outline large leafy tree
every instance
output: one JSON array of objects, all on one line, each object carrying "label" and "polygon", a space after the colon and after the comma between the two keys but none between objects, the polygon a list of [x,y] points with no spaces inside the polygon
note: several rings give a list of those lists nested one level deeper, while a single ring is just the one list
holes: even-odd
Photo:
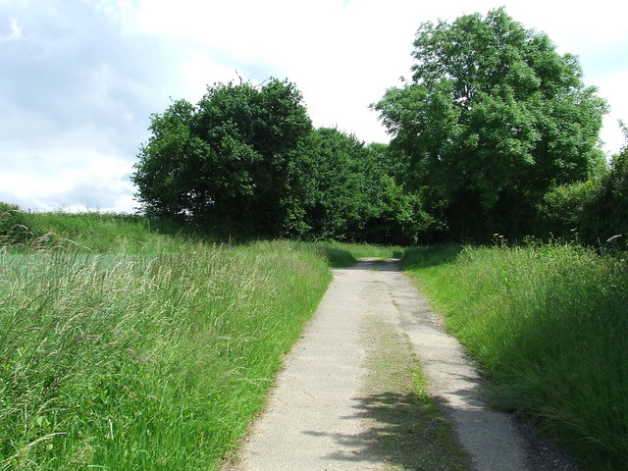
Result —
[{"label": "large leafy tree", "polygon": [[420,208],[418,196],[407,194],[394,178],[394,163],[389,158],[387,146],[379,144],[366,145],[355,137],[331,128],[321,128],[315,130],[299,143],[291,160],[290,182],[291,192],[282,203],[288,214],[285,225],[285,233],[295,234],[309,238],[388,242],[409,242],[414,240]]},{"label": "large leafy tree", "polygon": [[207,94],[195,106],[183,100],[174,102],[164,113],[152,116],[150,130],[152,134],[147,144],[141,148],[133,179],[138,188],[138,196],[147,213],[157,215],[186,215],[201,223],[226,226],[231,229],[244,229],[261,234],[273,234],[279,232],[285,218],[285,208],[282,203],[290,192],[290,158],[297,145],[311,130],[311,122],[302,103],[302,96],[292,83],[272,79],[259,88],[248,83],[232,84],[218,84],[208,88]]},{"label": "large leafy tree", "polygon": [[498,229],[509,232],[527,216],[550,186],[584,179],[596,168],[603,157],[596,144],[606,103],[595,95],[595,90],[584,86],[580,67],[575,56],[558,54],[546,35],[526,29],[507,15],[503,9],[496,9],[483,17],[478,14],[463,16],[453,22],[425,23],[418,30],[412,55],[416,60],[412,81],[399,88],[390,89],[375,107],[392,136],[391,146],[405,157],[408,169],[406,183],[411,186],[428,185],[436,200],[449,202],[449,225],[462,236],[474,225],[480,233]]},{"label": "large leafy tree", "polygon": [[377,190],[376,175],[367,174],[370,160],[368,149],[359,140],[336,129],[328,128],[321,128],[315,130],[300,142],[294,153],[292,173],[292,192],[285,206],[290,207],[293,215],[291,219],[293,224],[301,224],[288,231],[318,238],[354,239],[363,229],[365,220],[373,210],[368,195]]}]

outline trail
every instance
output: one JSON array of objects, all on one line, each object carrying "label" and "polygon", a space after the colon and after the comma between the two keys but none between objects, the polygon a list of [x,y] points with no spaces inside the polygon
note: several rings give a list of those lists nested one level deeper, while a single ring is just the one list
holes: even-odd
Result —
[{"label": "trail", "polygon": [[[444,332],[441,322],[393,260],[381,263],[365,260],[350,269],[334,270],[334,278],[317,311],[300,340],[285,359],[285,366],[270,397],[265,411],[254,425],[236,460],[224,469],[231,471],[279,471],[420,470],[530,471],[544,469],[566,470],[572,467],[559,465],[553,459],[540,465],[536,451],[508,415],[488,410],[481,397],[481,379],[455,339]],[[455,431],[445,438],[434,418],[402,418],[400,414],[421,414],[419,405],[398,387],[411,370],[398,365],[410,360],[415,353],[419,359],[428,382],[429,393],[440,405],[440,409]],[[376,356],[384,349],[397,356]],[[412,423],[420,424],[423,430],[413,430]]]}]

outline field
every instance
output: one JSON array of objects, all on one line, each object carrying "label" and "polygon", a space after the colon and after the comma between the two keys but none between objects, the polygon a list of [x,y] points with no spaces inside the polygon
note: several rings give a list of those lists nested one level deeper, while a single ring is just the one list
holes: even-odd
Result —
[{"label": "field", "polygon": [[0,250],[0,469],[40,470],[65,469],[183,470],[214,469],[222,456],[233,448],[260,407],[285,352],[297,338],[304,323],[313,312],[330,279],[328,260],[331,253],[352,264],[352,256],[338,248],[331,251],[323,245],[278,241],[231,245],[199,241],[199,237],[154,229],[142,218],[90,215],[26,215],[33,229],[48,234],[47,239]]},{"label": "field", "polygon": [[404,256],[405,269],[414,276],[423,292],[429,296],[435,309],[446,316],[448,329],[459,338],[490,379],[489,393],[495,406],[526,416],[573,452],[592,469],[607,470],[625,469],[625,454],[628,448],[628,269],[625,259],[600,256],[592,251],[573,245],[545,245],[522,247],[467,247],[451,246],[411,249]]},{"label": "field", "polygon": [[258,413],[283,357],[317,306],[331,278],[329,267],[351,266],[358,257],[403,257],[404,268],[446,319],[449,331],[458,337],[489,379],[488,395],[494,406],[523,416],[574,453],[593,470],[621,470],[628,443],[628,274],[625,258],[605,256],[576,245],[546,245],[479,247],[441,246],[414,248],[360,244],[277,241],[221,242],[172,223],[156,222],[142,217],[78,214],[22,214],[22,221],[35,236],[0,250],[0,470],[117,469],[131,470],[216,469],[223,458],[233,452],[253,417]]}]

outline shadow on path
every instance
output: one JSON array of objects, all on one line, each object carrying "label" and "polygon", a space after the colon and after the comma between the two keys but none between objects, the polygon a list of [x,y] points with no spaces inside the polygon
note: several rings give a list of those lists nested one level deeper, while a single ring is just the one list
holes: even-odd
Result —
[{"label": "shadow on path", "polygon": [[353,434],[324,433],[308,431],[302,432],[311,436],[330,437],[344,449],[350,448],[351,452],[336,452],[323,457],[322,459],[352,462],[366,462],[382,460],[391,465],[401,466],[403,470],[420,471],[458,471],[467,470],[468,462],[465,454],[458,446],[452,446],[450,439],[451,426],[431,400],[412,393],[405,394],[386,392],[355,398],[355,414],[340,419],[347,420],[364,420],[371,426],[362,433]]},{"label": "shadow on path", "polygon": [[366,258],[362,258],[353,266],[340,269],[341,270],[372,270],[379,271],[400,272],[402,268],[401,265],[400,259],[394,258],[386,259]]}]

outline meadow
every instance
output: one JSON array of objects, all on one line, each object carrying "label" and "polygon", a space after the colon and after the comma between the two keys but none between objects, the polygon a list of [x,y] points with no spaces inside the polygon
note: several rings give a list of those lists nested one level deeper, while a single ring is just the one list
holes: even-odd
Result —
[{"label": "meadow", "polygon": [[487,396],[494,406],[523,416],[579,457],[591,470],[621,470],[628,443],[628,270],[622,254],[606,255],[572,244],[533,244],[511,247],[504,244],[487,247],[450,245],[414,248],[333,242],[261,241],[225,242],[168,222],[139,217],[95,214],[19,213],[19,221],[30,233],[0,247],[0,471],[79,469],[170,470],[215,469],[232,453],[260,408],[281,364],[282,355],[291,347],[319,302],[331,278],[330,267],[350,267],[359,257],[403,257],[404,269],[415,281],[487,376]]},{"label": "meadow", "polygon": [[573,452],[590,470],[625,470],[625,454],[628,449],[628,266],[625,258],[605,256],[577,245],[561,244],[527,246],[466,247],[450,246],[408,249],[404,259],[405,269],[413,276],[421,290],[431,299],[433,307],[446,318],[448,330],[461,340],[469,354],[476,360],[488,379],[487,395],[496,407],[516,413],[537,424],[541,430]]},{"label": "meadow", "polygon": [[232,450],[261,406],[285,353],[298,337],[304,323],[313,313],[331,278],[329,264],[353,264],[353,256],[339,248],[285,241],[257,241],[236,245],[204,241],[195,234],[176,233],[174,225],[151,226],[145,218],[103,215],[24,214],[25,221],[38,236],[27,242],[0,248],[0,466],[2,470],[110,469],[139,470],[181,470],[216,469],[222,458]]}]

